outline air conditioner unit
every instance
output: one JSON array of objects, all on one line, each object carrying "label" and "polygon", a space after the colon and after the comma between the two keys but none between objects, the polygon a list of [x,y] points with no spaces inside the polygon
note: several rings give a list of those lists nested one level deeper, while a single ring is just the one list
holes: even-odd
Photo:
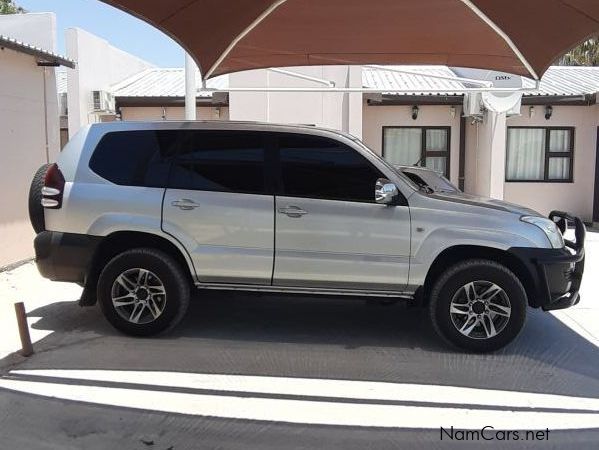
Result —
[{"label": "air conditioner unit", "polygon": [[64,92],[59,94],[59,115],[62,116],[68,116],[68,99],[67,94],[68,93]]},{"label": "air conditioner unit", "polygon": [[100,90],[92,91],[91,106],[91,111],[98,113],[115,113],[115,101],[113,95],[109,92]]},{"label": "air conditioner unit", "polygon": [[464,95],[463,111],[463,115],[469,117],[473,116],[475,117],[483,115],[484,110],[483,110],[481,94],[479,93],[468,93]]}]

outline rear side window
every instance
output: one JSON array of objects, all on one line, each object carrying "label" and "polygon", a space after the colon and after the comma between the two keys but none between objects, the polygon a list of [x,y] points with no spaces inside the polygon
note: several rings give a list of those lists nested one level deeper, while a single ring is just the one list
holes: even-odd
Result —
[{"label": "rear side window", "polygon": [[374,202],[374,192],[376,180],[382,177],[379,171],[366,160],[359,152],[334,140],[314,136],[298,135],[284,135],[279,138],[279,148],[281,172],[281,179],[283,195],[301,197],[362,202]]},{"label": "rear side window", "polygon": [[176,135],[174,131],[168,130],[161,131],[145,130],[125,131],[107,133],[99,142],[90,160],[90,167],[92,171],[115,184],[133,186],[158,187],[166,187],[170,165],[175,149]]},{"label": "rear side window", "polygon": [[168,187],[179,189],[260,194],[266,193],[265,182],[265,154],[263,133],[257,132],[233,131],[216,131],[193,130],[180,132],[179,153],[173,165]]}]

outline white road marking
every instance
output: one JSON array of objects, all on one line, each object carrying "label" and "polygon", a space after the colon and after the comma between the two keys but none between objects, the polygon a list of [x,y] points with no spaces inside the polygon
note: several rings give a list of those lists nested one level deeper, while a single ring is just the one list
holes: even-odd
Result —
[{"label": "white road marking", "polygon": [[348,399],[417,402],[427,402],[446,404],[486,406],[590,410],[599,412],[599,399],[546,394],[447,386],[330,379],[295,378],[283,377],[209,374],[155,371],[73,370],[51,369],[49,370],[12,370],[10,374],[23,375],[33,375],[69,379],[151,385],[156,386],[211,390],[229,392],[233,391],[253,393],[338,398]]},{"label": "white road marking", "polygon": [[[339,402],[243,397],[232,395],[211,395],[150,390],[64,384],[60,383],[9,379],[0,379],[0,388],[47,397],[97,404],[182,414],[239,419],[325,425],[407,428],[433,428],[453,426],[462,429],[479,429],[490,424],[497,429],[570,429],[599,428],[599,413],[585,413],[494,410],[446,407],[369,404]],[[230,390],[232,380],[242,381],[242,385],[236,385],[234,390],[244,390],[254,382],[262,383],[259,392],[270,393],[285,393],[283,387],[291,387],[293,381],[299,381],[293,395],[315,395],[313,391],[308,394],[304,383],[322,383],[321,393],[325,389],[328,396],[335,394],[349,400],[359,398],[380,399],[381,391],[360,388],[360,383],[385,385],[391,383],[378,383],[331,380],[315,380],[269,377],[250,377],[223,375],[180,374],[193,378],[213,377],[213,388],[219,384]],[[134,372],[139,376],[143,376],[154,385],[175,386],[175,382],[164,377],[178,375],[167,372]],[[425,390],[420,392],[417,401],[438,401]],[[471,392],[465,396],[461,396],[459,403],[469,403],[475,399],[475,394]],[[581,408],[575,398],[561,397],[570,400],[569,407]],[[333,387],[338,383],[350,383],[339,390]],[[125,382],[117,370],[114,380]],[[566,408],[562,402],[550,407]],[[34,371],[13,371],[21,374]],[[347,391],[349,385],[358,388]],[[456,403],[457,398],[452,398],[450,403]],[[466,388],[450,388],[477,391]],[[198,384],[193,381],[193,385],[196,389]]]}]

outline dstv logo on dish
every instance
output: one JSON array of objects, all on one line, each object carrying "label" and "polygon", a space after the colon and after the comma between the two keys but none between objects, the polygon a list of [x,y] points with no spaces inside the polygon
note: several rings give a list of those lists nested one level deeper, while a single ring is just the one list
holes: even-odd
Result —
[{"label": "dstv logo on dish", "polygon": [[496,76],[495,77],[495,81],[502,81],[511,80],[512,77],[508,75],[498,75]]}]

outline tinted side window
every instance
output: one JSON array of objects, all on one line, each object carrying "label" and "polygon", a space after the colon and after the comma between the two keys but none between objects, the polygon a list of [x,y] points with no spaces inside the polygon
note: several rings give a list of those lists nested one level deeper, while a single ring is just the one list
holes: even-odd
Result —
[{"label": "tinted side window", "polygon": [[262,133],[257,132],[227,131],[208,131],[180,131],[179,153],[174,164],[169,181],[169,187],[180,189],[261,194],[266,192],[265,185],[265,153]]},{"label": "tinted side window", "polygon": [[115,184],[133,186],[160,187],[166,187],[170,163],[175,147],[175,136],[172,131],[163,131],[142,130],[138,131],[124,131],[107,133],[99,142],[90,160],[89,165],[92,171]]},{"label": "tinted side window", "polygon": [[362,202],[374,202],[374,191],[376,180],[383,176],[364,157],[355,150],[331,139],[301,135],[288,135],[279,137],[279,145],[282,185],[283,195]]}]

